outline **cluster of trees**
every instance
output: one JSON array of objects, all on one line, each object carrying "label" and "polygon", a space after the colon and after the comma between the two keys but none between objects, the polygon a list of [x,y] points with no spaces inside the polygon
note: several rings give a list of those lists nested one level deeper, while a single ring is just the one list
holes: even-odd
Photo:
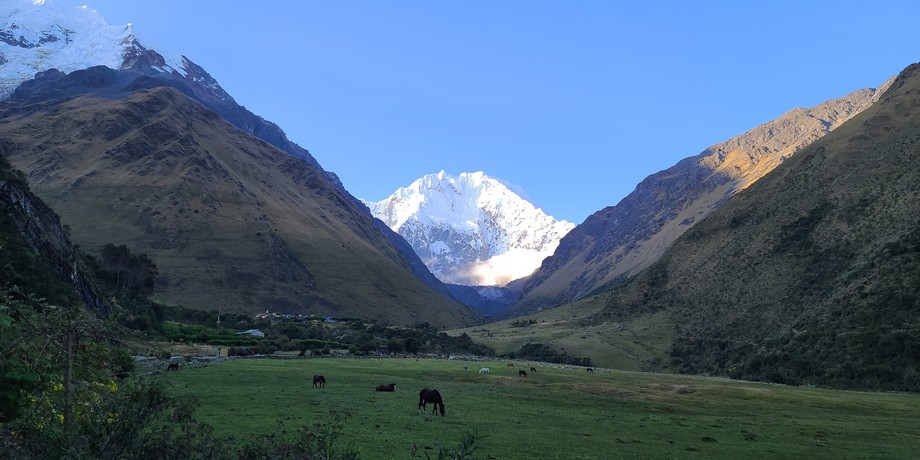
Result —
[{"label": "cluster of trees", "polygon": [[542,343],[527,343],[521,347],[519,351],[509,353],[503,356],[513,359],[519,359],[564,364],[578,365],[588,367],[592,366],[590,358],[573,356],[564,351],[560,351]]},{"label": "cluster of trees", "polygon": [[532,319],[528,320],[516,320],[512,322],[511,322],[510,326],[513,327],[528,327],[533,325],[536,324],[536,320]]},{"label": "cluster of trees", "polygon": [[[328,354],[334,349],[347,350],[352,354],[362,355],[375,354],[465,354],[481,356],[495,356],[495,351],[489,347],[475,343],[466,333],[455,337],[439,331],[428,323],[419,323],[406,327],[399,327],[356,318],[336,318],[331,323],[319,318],[293,318],[255,321],[250,318],[248,322],[236,321],[233,328],[224,328],[226,316],[221,315],[221,328],[216,327],[217,311],[207,312],[184,313],[187,323],[180,324],[167,322],[163,327],[164,334],[173,341],[205,343],[230,347],[230,355],[270,354],[276,351],[299,351],[303,354]],[[231,331],[254,328],[264,331],[266,337],[236,336]]]}]

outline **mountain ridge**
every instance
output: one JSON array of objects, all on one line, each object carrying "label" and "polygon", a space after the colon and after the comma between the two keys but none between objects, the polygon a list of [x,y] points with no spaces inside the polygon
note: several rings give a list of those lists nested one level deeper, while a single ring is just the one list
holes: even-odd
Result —
[{"label": "mountain ridge", "polygon": [[920,360],[917,325],[920,321],[920,233],[917,162],[920,149],[920,63],[904,69],[878,102],[792,158],[733,199],[692,230],[639,280],[608,298],[607,318],[630,313],[627,304],[638,295],[648,299],[643,306],[666,308],[680,325],[671,353],[676,370],[796,384],[800,382],[913,391],[920,389],[920,380],[916,373]]},{"label": "mountain ridge", "polygon": [[644,270],[604,292],[530,315],[534,326],[513,336],[536,335],[555,347],[575,351],[622,369],[700,374],[785,384],[894,391],[920,391],[920,210],[920,99],[920,63],[904,69],[877,102],[791,157],[744,190],[736,194],[677,239],[658,260]]},{"label": "mountain ridge", "polygon": [[[308,151],[290,140],[279,126],[253,113],[236,102],[207,71],[185,56],[146,48],[134,35],[132,26],[110,26],[98,12],[87,7],[67,8],[58,5],[26,0],[13,0],[0,6],[0,15],[6,19],[0,26],[0,100],[9,97],[14,88],[22,90],[21,84],[35,82],[33,75],[56,69],[60,71],[58,77],[101,65],[124,72],[139,72],[144,78],[131,77],[135,83],[131,90],[163,86],[174,87],[217,113],[236,127],[308,162],[340,190],[346,199],[354,203],[361,203],[346,190],[337,176],[332,171],[326,171]],[[449,290],[429,272],[413,250],[394,233],[380,228],[398,251],[392,255],[394,263],[407,266],[431,288],[449,297]],[[25,35],[47,38],[34,40]],[[100,78],[100,72],[96,72],[92,78]]]},{"label": "mountain ridge", "polygon": [[672,167],[649,176],[638,184],[635,190],[617,204],[594,213],[562,239],[554,255],[546,259],[524,286],[522,298],[510,309],[509,314],[519,314],[568,302],[606,289],[637,273],[658,259],[676,238],[731,197],[795,154],[799,150],[825,135],[872,104],[893,81],[893,77],[876,89],[862,89],[807,109],[801,108],[794,109],[745,133],[709,147],[695,156],[685,158]]},{"label": "mountain ridge", "polygon": [[312,165],[242,131],[171,86],[134,89],[137,73],[97,67],[62,76],[57,71],[43,75],[54,82],[43,87],[60,88],[71,75],[76,83],[91,81],[96,87],[85,93],[43,100],[30,90],[27,101],[11,100],[0,104],[0,152],[25,173],[37,194],[50,203],[72,230],[73,239],[92,252],[107,243],[124,244],[150,255],[159,266],[161,286],[154,300],[204,309],[289,312],[364,316],[404,324],[426,321],[438,325],[470,321],[476,314],[435,292],[411,274],[411,267],[363,207],[350,198]]}]

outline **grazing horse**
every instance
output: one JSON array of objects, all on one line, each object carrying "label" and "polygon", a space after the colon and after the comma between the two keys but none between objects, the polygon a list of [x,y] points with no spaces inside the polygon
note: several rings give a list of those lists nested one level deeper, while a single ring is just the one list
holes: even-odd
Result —
[{"label": "grazing horse", "polygon": [[427,413],[427,403],[432,403],[433,407],[432,414],[434,415],[438,409],[440,411],[440,415],[445,416],[445,407],[441,396],[438,390],[425,387],[419,393],[419,401],[418,405],[419,409]]},{"label": "grazing horse", "polygon": [[376,389],[377,392],[391,392],[395,391],[396,387],[396,383],[391,383],[389,384],[382,384],[377,386]]},{"label": "grazing horse", "polygon": [[590,367],[588,367],[587,369],[586,367],[586,372],[589,373],[594,373],[594,369]]},{"label": "grazing horse", "polygon": [[530,371],[533,373],[536,373],[537,371],[538,370],[534,367],[530,367]]},{"label": "grazing horse", "polygon": [[313,376],[313,385],[315,388],[318,384],[321,388],[324,388],[326,384],[326,380],[324,376],[319,374],[317,374]]},{"label": "grazing horse", "polygon": [[527,377],[527,372],[523,370],[519,370],[519,376],[522,377]]},{"label": "grazing horse", "polygon": [[168,371],[178,371],[179,369],[179,364],[177,363],[172,363],[168,365],[167,370]]},{"label": "grazing horse", "polygon": [[507,367],[514,367],[514,364],[513,363],[509,363],[508,362]]},{"label": "grazing horse", "polygon": [[483,367],[485,368],[481,368],[479,371],[480,374],[488,374],[490,371],[491,370],[487,367]]}]

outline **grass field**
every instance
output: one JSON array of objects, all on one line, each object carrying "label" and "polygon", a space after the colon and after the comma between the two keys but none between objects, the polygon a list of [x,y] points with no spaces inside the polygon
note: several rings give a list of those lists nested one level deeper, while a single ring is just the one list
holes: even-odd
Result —
[{"label": "grass field", "polygon": [[[342,437],[356,446],[364,459],[409,459],[412,446],[435,457],[438,445],[454,447],[464,432],[474,431],[487,436],[478,442],[477,458],[508,459],[718,458],[916,458],[920,449],[920,395],[855,392],[763,384],[697,377],[621,372],[599,369],[591,375],[582,368],[564,369],[547,364],[492,362],[413,359],[239,359],[201,367],[187,366],[179,372],[161,374],[171,383],[173,393],[195,395],[201,403],[197,418],[211,425],[219,436],[240,438],[250,434],[275,432],[280,420],[288,430],[327,419],[332,411],[345,415]],[[439,389],[445,399],[446,417],[417,413],[418,391],[425,386]],[[312,375],[322,373],[328,381],[326,389],[312,388]],[[396,393],[375,393],[376,384],[398,383]],[[478,374],[479,367],[491,367],[491,374]],[[520,368],[528,372],[526,379],[518,376]]]}]

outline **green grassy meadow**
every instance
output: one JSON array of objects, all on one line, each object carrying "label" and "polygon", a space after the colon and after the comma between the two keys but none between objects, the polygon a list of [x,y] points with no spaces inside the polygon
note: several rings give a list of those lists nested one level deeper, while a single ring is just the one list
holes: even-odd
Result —
[{"label": "green grassy meadow", "polygon": [[[515,459],[699,458],[916,458],[920,449],[920,396],[911,394],[855,392],[763,384],[700,377],[622,372],[599,369],[592,374],[580,368],[517,362],[512,369],[505,361],[483,362],[418,359],[239,359],[161,374],[176,395],[194,395],[201,401],[196,417],[213,427],[217,435],[239,439],[249,435],[277,432],[280,420],[288,431],[328,419],[332,412],[344,415],[343,438],[357,447],[363,459],[409,459],[412,445],[436,458],[438,446],[456,447],[463,433],[471,430],[487,436],[479,441],[476,458]],[[446,417],[417,413],[418,391],[425,386],[439,389],[445,399]],[[312,376],[318,372],[328,378],[326,389],[312,388]],[[377,393],[374,388],[381,383],[397,383],[396,393]],[[478,374],[479,367],[491,367],[491,374]],[[517,376],[520,369],[528,371],[527,379]]]}]

